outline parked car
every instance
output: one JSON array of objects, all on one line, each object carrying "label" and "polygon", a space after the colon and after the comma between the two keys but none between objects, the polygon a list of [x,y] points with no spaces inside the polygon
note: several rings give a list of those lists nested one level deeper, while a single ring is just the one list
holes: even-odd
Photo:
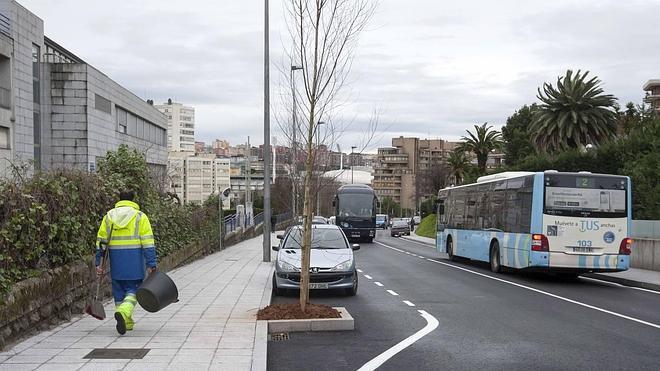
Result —
[{"label": "parked car", "polygon": [[328,219],[328,224],[335,225],[336,223],[336,217],[334,216],[330,216]]},{"label": "parked car", "polygon": [[397,236],[406,235],[410,235],[410,227],[409,223],[404,220],[406,219],[397,219],[392,222],[391,230],[390,233],[392,237]]},{"label": "parked car", "polygon": [[[337,225],[312,225],[312,241],[310,261],[310,289],[340,289],[350,296],[356,295],[358,287],[358,279],[353,252],[361,247],[357,244],[351,245],[343,232]],[[293,226],[286,235],[277,235],[278,239],[282,240],[279,246],[272,246],[273,250],[278,252],[275,264],[275,271],[273,277],[273,295],[281,295],[287,290],[296,290],[300,288],[302,230],[301,226]]]},{"label": "parked car", "polygon": [[314,216],[312,220],[312,224],[328,224],[328,223],[327,219],[321,216]]}]

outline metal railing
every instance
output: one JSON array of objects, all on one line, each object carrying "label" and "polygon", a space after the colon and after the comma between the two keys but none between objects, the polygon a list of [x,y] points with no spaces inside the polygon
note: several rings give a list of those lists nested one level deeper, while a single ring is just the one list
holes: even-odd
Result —
[{"label": "metal railing", "polygon": [[0,107],[8,109],[11,109],[11,90],[4,88],[0,87]]},{"label": "metal railing", "polygon": [[9,37],[12,37],[11,32],[11,22],[10,18],[1,13],[0,14],[0,33],[4,34]]}]

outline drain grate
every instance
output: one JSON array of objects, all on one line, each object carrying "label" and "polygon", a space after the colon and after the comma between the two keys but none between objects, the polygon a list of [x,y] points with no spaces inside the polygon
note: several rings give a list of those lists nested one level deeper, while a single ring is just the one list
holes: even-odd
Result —
[{"label": "drain grate", "polygon": [[151,349],[133,348],[118,348],[114,349],[110,348],[96,348],[82,358],[87,359],[142,359]]},{"label": "drain grate", "polygon": [[270,340],[273,341],[285,341],[290,339],[288,333],[277,333],[275,334],[270,334]]}]

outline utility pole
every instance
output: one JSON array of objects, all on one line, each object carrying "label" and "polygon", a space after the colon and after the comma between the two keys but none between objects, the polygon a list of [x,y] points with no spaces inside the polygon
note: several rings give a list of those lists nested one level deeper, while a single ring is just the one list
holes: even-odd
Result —
[{"label": "utility pole", "polygon": [[351,162],[351,184],[355,183],[354,182],[354,168],[353,170],[354,164],[354,149],[358,148],[356,146],[352,146],[351,149],[350,164]]},{"label": "utility pole", "polygon": [[264,213],[263,230],[263,262],[270,262],[270,248],[271,227],[270,223],[271,219],[271,210],[270,189],[271,181],[270,176],[271,172],[270,145],[270,117],[269,80],[269,0],[265,0],[264,55],[264,146],[263,150],[264,164],[264,196],[263,203]]}]

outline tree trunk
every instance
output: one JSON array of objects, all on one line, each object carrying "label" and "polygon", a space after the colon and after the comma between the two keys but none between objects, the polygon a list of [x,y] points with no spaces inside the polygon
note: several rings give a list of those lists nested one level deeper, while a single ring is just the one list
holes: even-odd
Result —
[{"label": "tree trunk", "polygon": [[300,290],[300,306],[303,313],[306,309],[306,305],[309,301],[309,290],[310,270],[312,231],[313,206],[312,187],[312,181],[314,158],[312,150],[312,141],[314,130],[314,105],[311,105],[310,117],[308,133],[307,148],[306,169],[304,189],[305,190],[303,212],[304,217],[303,234],[301,271]]}]

